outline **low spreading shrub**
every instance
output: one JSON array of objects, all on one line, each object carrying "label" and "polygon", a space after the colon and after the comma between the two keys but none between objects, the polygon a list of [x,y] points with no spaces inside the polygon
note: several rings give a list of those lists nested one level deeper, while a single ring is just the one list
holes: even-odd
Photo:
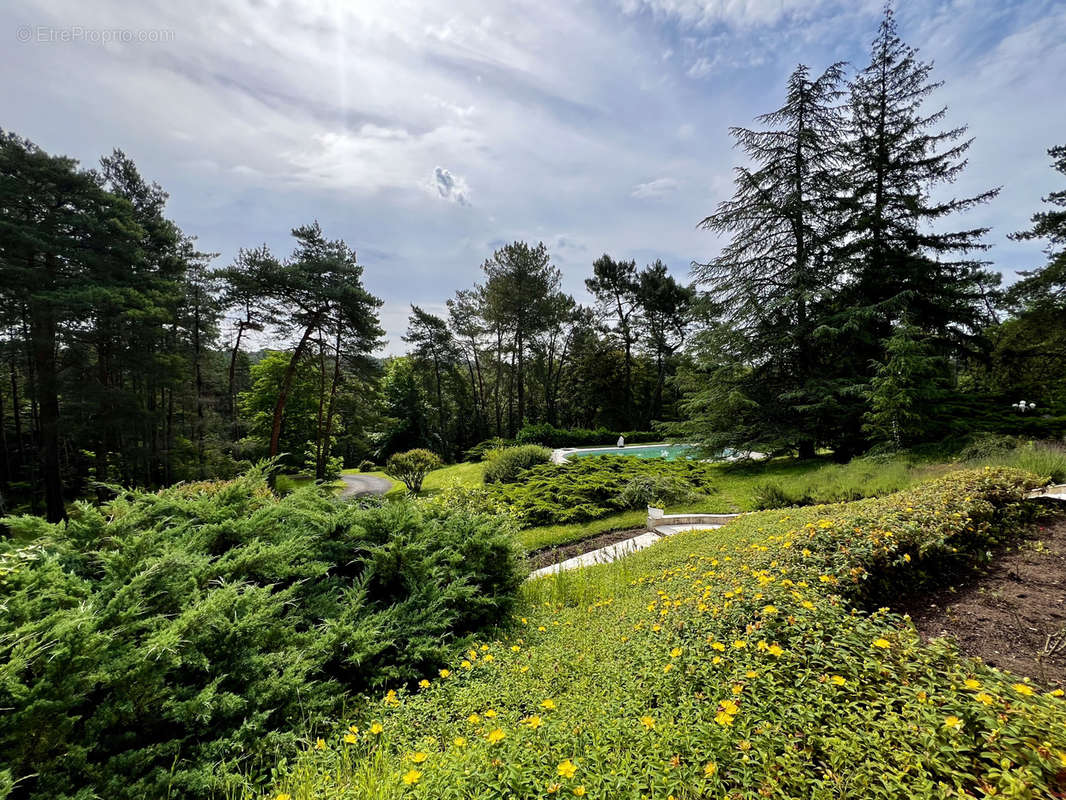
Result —
[{"label": "low spreading shrub", "polygon": [[377,465],[373,461],[368,459],[363,459],[365,460],[360,461],[357,468],[359,472],[371,472],[377,470]]},{"label": "low spreading shrub", "polygon": [[581,458],[562,464],[545,464],[533,467],[522,474],[522,482],[518,484],[501,484],[494,487],[500,498],[507,503],[524,526],[545,525],[589,521],[613,512],[637,507],[639,485],[626,489],[635,481],[651,481],[661,487],[668,487],[673,497],[691,497],[712,492],[713,465],[691,460],[642,459],[630,456],[605,455]]},{"label": "low spreading shrub", "polygon": [[435,672],[463,638],[498,622],[512,605],[522,574],[506,523],[483,514],[417,507],[407,501],[366,507],[337,503],[313,487],[275,498],[258,470],[231,482],[184,485],[156,493],[133,492],[101,508],[79,503],[66,525],[50,525],[32,516],[5,520],[21,544],[0,543],[0,788],[8,775],[18,780],[13,797],[38,799],[203,797],[226,795],[266,758],[293,753],[298,729],[353,702],[354,693],[400,686]]},{"label": "low spreading shrub", "polygon": [[484,476],[484,483],[514,483],[523,471],[540,464],[548,464],[551,459],[551,449],[537,445],[522,445],[493,451],[487,455]]},{"label": "low spreading shrub", "polygon": [[618,495],[618,504],[625,509],[641,509],[650,505],[663,506],[668,504],[690,502],[700,497],[686,479],[676,475],[662,474],[636,475],[624,485]]},{"label": "low spreading shrub", "polygon": [[614,564],[532,581],[508,635],[477,644],[427,684],[356,710],[334,729],[311,732],[301,759],[284,767],[272,792],[307,800],[581,797],[623,800],[643,798],[795,798],[1007,797],[1019,800],[1061,796],[1066,789],[1066,703],[1061,690],[1052,691],[964,658],[944,639],[926,645],[908,621],[884,610],[866,614],[854,601],[872,581],[892,579],[906,587],[921,561],[954,556],[954,549],[974,552],[1010,532],[1025,515],[1024,493],[1036,481],[1010,470],[980,470],[877,500],[748,515],[718,531],[682,533]]},{"label": "low spreading shrub", "polygon": [[441,459],[433,452],[423,449],[414,449],[405,452],[397,453],[389,457],[385,467],[386,474],[403,482],[410,493],[418,493],[421,489],[423,481],[428,473],[443,466]]}]

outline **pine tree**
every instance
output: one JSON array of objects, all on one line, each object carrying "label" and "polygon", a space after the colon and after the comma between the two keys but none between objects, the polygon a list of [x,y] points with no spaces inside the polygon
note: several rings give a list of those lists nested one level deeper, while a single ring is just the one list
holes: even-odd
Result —
[{"label": "pine tree", "polygon": [[704,337],[703,368],[725,383],[717,389],[748,410],[747,420],[700,414],[695,396],[688,402],[688,411],[723,429],[704,432],[705,441],[742,448],[796,449],[808,457],[825,437],[826,421],[835,415],[835,392],[824,380],[820,362],[828,355],[818,342],[819,320],[828,295],[840,282],[835,255],[840,230],[839,209],[842,118],[838,104],[843,67],[836,63],[814,80],[802,64],[789,77],[785,106],[757,119],[768,130],[731,129],[732,136],[755,164],[736,169],[735,195],[699,224],[702,228],[730,235],[729,242],[713,262],[694,265],[694,275],[707,286],[709,299],[717,306],[719,333]]}]

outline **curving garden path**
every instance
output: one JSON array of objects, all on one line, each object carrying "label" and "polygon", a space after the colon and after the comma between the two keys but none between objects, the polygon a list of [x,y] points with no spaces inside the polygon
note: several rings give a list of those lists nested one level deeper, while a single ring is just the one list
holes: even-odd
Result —
[{"label": "curving garden path", "polygon": [[383,495],[391,489],[394,484],[389,479],[367,475],[341,475],[344,486],[337,496],[342,499],[373,495]]}]

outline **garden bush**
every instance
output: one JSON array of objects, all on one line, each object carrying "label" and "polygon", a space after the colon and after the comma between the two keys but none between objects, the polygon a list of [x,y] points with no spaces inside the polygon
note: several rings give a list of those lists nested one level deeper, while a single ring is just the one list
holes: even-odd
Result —
[{"label": "garden bush", "polygon": [[482,462],[491,451],[503,449],[515,445],[515,441],[498,437],[494,437],[480,442],[464,452],[464,459],[469,462]]},{"label": "garden bush", "polygon": [[633,481],[646,479],[671,488],[671,495],[693,497],[712,492],[713,465],[697,461],[683,460],[642,459],[630,456],[605,455],[581,458],[562,464],[544,464],[525,471],[521,484],[502,484],[494,487],[502,499],[511,506],[518,519],[526,526],[544,525],[587,521],[618,511],[633,508],[637,500],[636,488],[627,489]]},{"label": "garden bush", "polygon": [[373,461],[368,459],[363,459],[365,460],[360,461],[357,468],[359,472],[369,472],[376,471],[377,465]]},{"label": "garden bush", "polygon": [[406,502],[371,505],[338,504],[314,486],[278,499],[257,470],[230,482],[181,485],[158,493],[132,492],[101,508],[78,503],[66,525],[50,525],[35,516],[6,519],[15,540],[0,544],[0,784],[10,773],[17,781],[14,798],[141,798],[230,796],[235,783],[268,759],[293,753],[297,730],[352,703],[355,693],[401,686],[435,671],[465,637],[496,623],[512,604],[523,575],[506,525],[492,516],[419,508]]},{"label": "garden bush", "polygon": [[410,493],[418,493],[421,489],[425,476],[430,472],[443,466],[441,459],[434,453],[425,449],[413,449],[408,451],[394,454],[386,462],[385,471],[387,475],[403,482]]},{"label": "garden bush", "polygon": [[684,532],[616,563],[532,581],[506,635],[480,642],[426,685],[355,710],[333,729],[310,732],[302,758],[283,767],[273,791],[304,800],[582,797],[612,800],[647,798],[867,798],[1058,797],[1066,790],[1066,706],[1061,689],[1053,691],[962,657],[948,641],[923,642],[908,620],[883,610],[867,613],[854,603],[875,572],[909,587],[908,571],[921,570],[917,556],[954,558],[953,548],[975,552],[1009,533],[1027,513],[1022,498],[1035,479],[1013,470],[979,470],[880,499],[748,515],[717,531]]},{"label": "garden bush", "polygon": [[618,496],[618,504],[624,509],[640,509],[652,505],[661,506],[674,503],[690,502],[700,497],[687,480],[679,476],[666,474],[642,474],[632,478],[623,486]]},{"label": "garden bush", "polygon": [[549,463],[551,458],[551,449],[537,445],[520,445],[490,452],[487,457],[484,478],[484,483],[514,483],[518,478],[520,473],[536,465]]}]

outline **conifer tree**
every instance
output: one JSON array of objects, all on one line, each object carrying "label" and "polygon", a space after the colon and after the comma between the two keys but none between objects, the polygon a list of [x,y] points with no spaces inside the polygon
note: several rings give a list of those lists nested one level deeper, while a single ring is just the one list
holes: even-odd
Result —
[{"label": "conifer tree", "polygon": [[988,229],[981,227],[944,232],[933,227],[950,217],[992,199],[999,191],[995,188],[964,199],[942,195],[967,165],[965,155],[971,143],[965,126],[944,129],[946,107],[930,112],[924,105],[942,84],[931,80],[932,65],[919,59],[917,51],[901,41],[891,6],[886,8],[871,50],[871,62],[851,81],[848,181],[851,191],[849,254],[855,277],[841,301],[859,334],[855,345],[880,362],[885,342],[903,316],[931,338],[931,344],[944,354],[970,349],[987,319],[991,293],[999,278],[974,256],[989,247],[981,239]]},{"label": "conifer tree", "polygon": [[802,64],[789,77],[785,105],[757,119],[766,129],[731,128],[731,133],[754,165],[736,168],[735,195],[700,223],[700,227],[731,236],[718,257],[709,263],[694,265],[694,275],[707,287],[710,300],[718,307],[718,325],[730,334],[704,337],[711,349],[702,353],[703,366],[725,384],[711,392],[732,397],[731,405],[748,409],[747,419],[703,416],[690,399],[687,413],[726,428],[707,432],[704,438],[719,446],[795,449],[809,456],[824,437],[824,418],[834,415],[834,390],[824,382],[820,362],[826,355],[816,340],[827,295],[840,283],[835,254],[840,233],[839,209],[842,120],[838,102],[841,95],[842,66],[836,63],[815,79]]}]

